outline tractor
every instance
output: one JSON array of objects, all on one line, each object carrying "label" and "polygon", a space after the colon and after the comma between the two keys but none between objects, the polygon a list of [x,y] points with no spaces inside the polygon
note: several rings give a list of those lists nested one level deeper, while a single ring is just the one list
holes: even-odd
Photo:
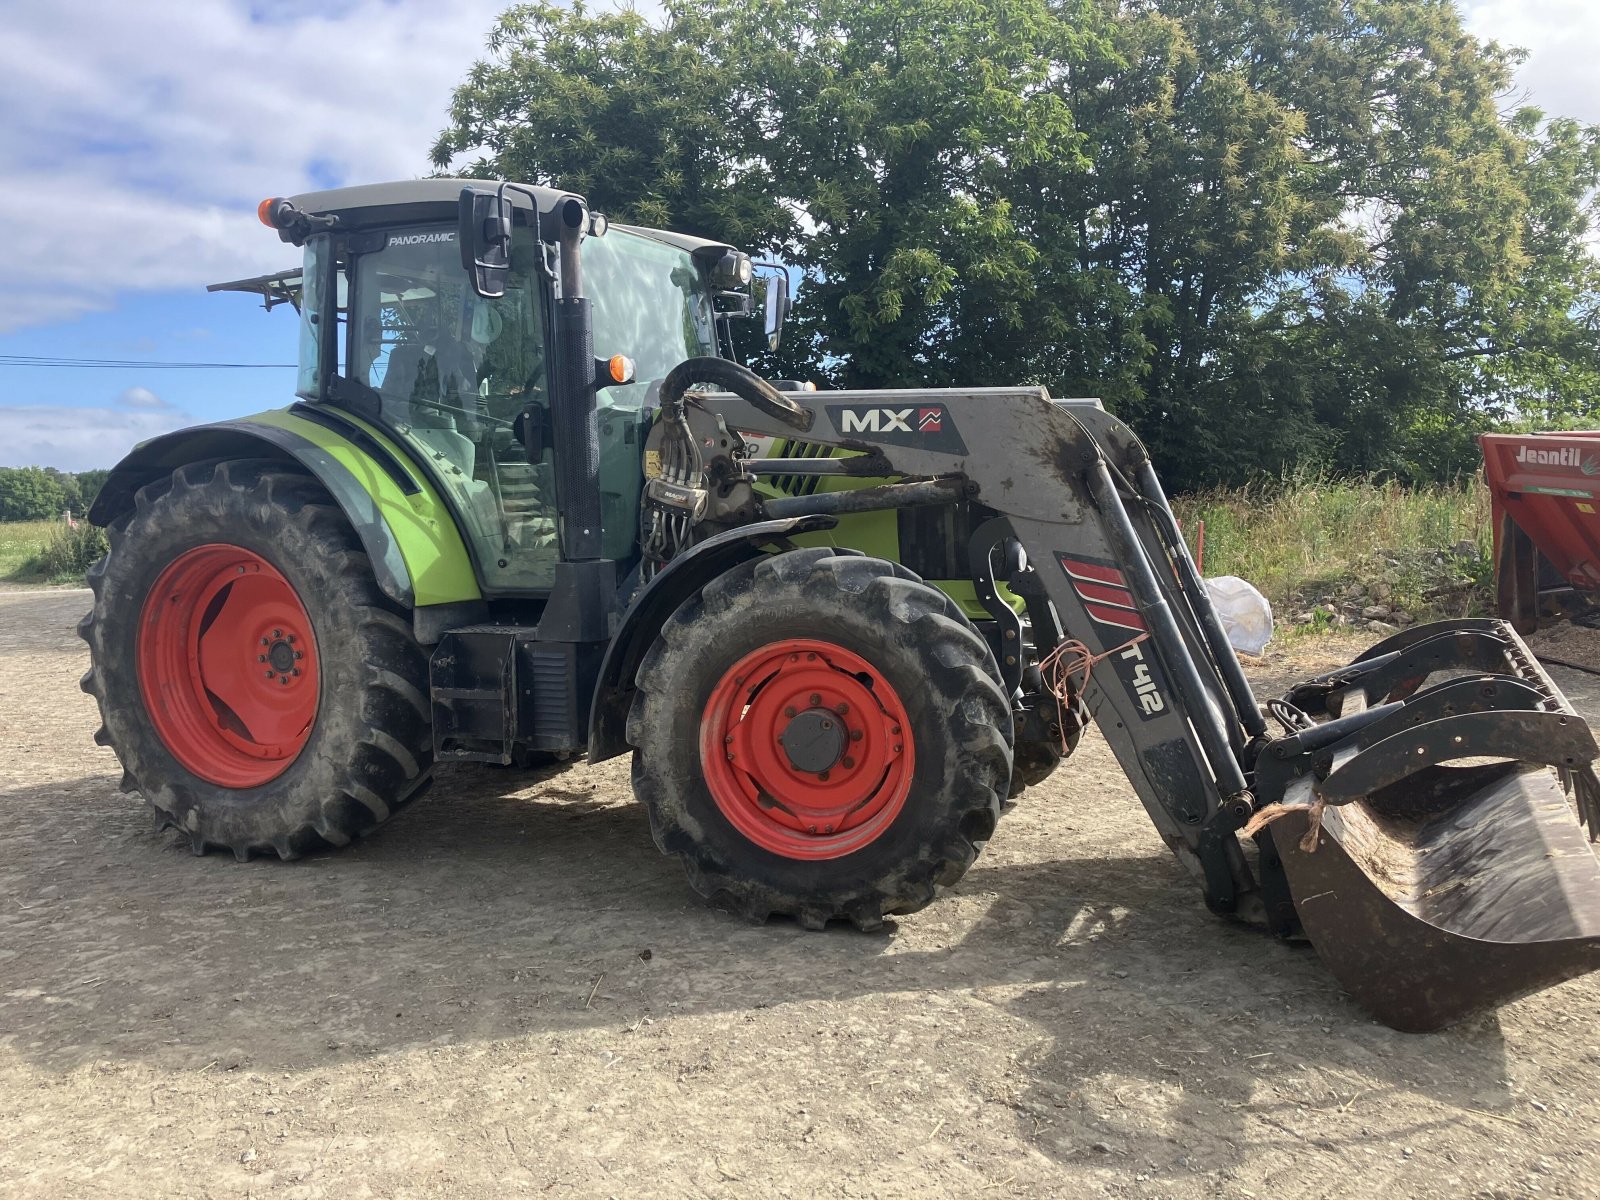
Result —
[{"label": "tractor", "polygon": [[1429,1029],[1600,965],[1600,869],[1574,816],[1600,827],[1595,738],[1508,624],[1473,619],[1407,628],[1350,664],[1259,705],[1222,630],[1143,445],[1094,399],[1054,400],[1041,386],[826,391],[760,377],[737,361],[737,323],[757,320],[775,348],[789,307],[789,276],[720,241],[608,222],[575,193],[513,182],[424,179],[265,200],[260,218],[302,254],[292,271],[219,285],[298,312],[298,398],[287,408],[183,430],[141,444],[116,467],[90,512],[112,547],[88,575],[94,602],[81,627],[93,661],[86,678],[124,779],[191,848],[291,859],[364,836],[424,794],[436,763],[520,765],[632,755],[632,782],[658,843],[706,899],[756,921],[781,913],[814,930],[840,920],[866,930],[925,906],[969,869],[1013,800],[1059,767],[1094,719],[1166,845],[1192,874],[1212,912],[1312,942],[1348,992],[1395,1028]]}]

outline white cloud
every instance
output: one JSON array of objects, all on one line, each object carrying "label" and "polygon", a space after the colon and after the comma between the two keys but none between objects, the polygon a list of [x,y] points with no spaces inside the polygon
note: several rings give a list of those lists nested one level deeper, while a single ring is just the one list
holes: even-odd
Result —
[{"label": "white cloud", "polygon": [[[426,174],[430,142],[446,122],[450,92],[484,53],[485,37],[507,0],[280,0],[193,0],[169,4],[81,0],[70,5],[7,4],[0,53],[0,223],[0,333],[64,320],[110,305],[118,292],[186,288],[278,269],[296,257],[253,217],[258,199],[343,182],[368,182]],[[1592,62],[1600,45],[1600,6],[1589,0],[1467,0],[1465,9],[1472,32],[1533,51],[1519,81],[1548,111],[1600,121],[1600,89],[1594,88]],[[660,6],[641,2],[640,10],[653,17]]]},{"label": "white cloud", "polygon": [[113,408],[75,408],[40,405],[0,406],[0,466],[23,466],[45,463],[69,472],[111,466],[121,459],[136,443],[192,423],[190,415],[169,407],[160,411]]},{"label": "white cloud", "polygon": [[134,386],[123,391],[117,398],[117,403],[124,407],[149,410],[170,409],[171,405],[149,389],[141,386]]},{"label": "white cloud", "polygon": [[1517,75],[1517,83],[1529,102],[1545,110],[1548,115],[1573,117],[1590,123],[1600,123],[1600,89],[1595,86],[1595,59],[1600,50],[1600,7],[1591,0],[1467,0],[1463,7],[1467,29],[1477,37],[1528,51],[1528,58]]},{"label": "white cloud", "polygon": [[[8,248],[0,276],[0,332],[60,320],[108,305],[118,291],[191,287],[288,266],[298,254],[257,223],[254,210],[261,196],[301,192],[334,182],[366,182],[426,175],[430,142],[446,122],[450,93],[479,56],[503,0],[355,0],[339,5],[261,5],[215,0],[163,5],[85,0],[71,5],[8,5],[0,62],[0,243]],[[251,21],[251,9],[272,14],[270,22]]]}]

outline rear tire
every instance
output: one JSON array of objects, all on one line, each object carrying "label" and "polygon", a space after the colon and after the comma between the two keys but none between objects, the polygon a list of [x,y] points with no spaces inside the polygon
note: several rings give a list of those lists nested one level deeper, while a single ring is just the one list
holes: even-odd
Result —
[{"label": "rear tire", "polygon": [[274,463],[248,461],[189,467],[138,492],[135,509],[110,528],[111,551],[87,575],[95,603],[79,627],[93,662],[81,685],[98,703],[103,723],[94,740],[114,749],[124,768],[123,791],[140,791],[155,809],[158,828],[176,827],[198,855],[210,848],[230,849],[240,861],[269,850],[285,859],[361,836],[418,797],[430,782],[432,761],[425,658],[408,621],[382,594],[351,528],[315,480]]},{"label": "rear tire", "polygon": [[637,692],[628,722],[635,792],[648,809],[657,846],[682,862],[697,893],[752,920],[789,913],[810,929],[839,917],[871,930],[889,913],[914,912],[961,878],[993,831],[1012,774],[1012,718],[991,652],[955,603],[896,564],[817,548],[777,554],[742,565],[713,580],[668,620],[637,674]]}]

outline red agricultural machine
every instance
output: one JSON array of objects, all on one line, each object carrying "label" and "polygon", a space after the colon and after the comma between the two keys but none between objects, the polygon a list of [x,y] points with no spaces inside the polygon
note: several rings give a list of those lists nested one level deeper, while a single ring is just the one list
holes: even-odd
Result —
[{"label": "red agricultural machine", "polygon": [[1600,431],[1511,435],[1495,434],[1481,436],[1487,482],[1492,495],[1498,614],[1523,634],[1532,633],[1542,621],[1582,615],[1600,606]]}]

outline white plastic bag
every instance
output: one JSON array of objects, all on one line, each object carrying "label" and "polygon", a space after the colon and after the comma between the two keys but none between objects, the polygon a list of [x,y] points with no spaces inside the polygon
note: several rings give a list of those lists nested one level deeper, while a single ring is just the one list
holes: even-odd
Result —
[{"label": "white plastic bag", "polygon": [[1273,619],[1270,603],[1252,584],[1238,577],[1225,576],[1205,579],[1205,585],[1231,645],[1237,650],[1253,655],[1260,655],[1272,637]]}]

